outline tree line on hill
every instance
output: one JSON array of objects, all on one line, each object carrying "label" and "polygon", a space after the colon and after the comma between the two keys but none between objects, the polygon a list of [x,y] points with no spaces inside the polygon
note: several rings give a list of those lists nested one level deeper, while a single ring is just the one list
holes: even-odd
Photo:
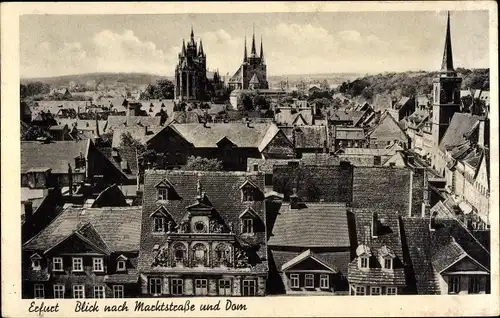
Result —
[{"label": "tree line on hill", "polygon": [[[344,82],[338,87],[338,91],[354,97],[361,96],[368,100],[372,99],[376,94],[386,94],[398,97],[405,96],[414,96],[418,94],[431,94],[433,87],[433,80],[438,76],[439,72],[403,72],[401,73],[388,73],[364,76],[353,81],[348,81]],[[463,79],[461,89],[478,89],[484,87],[489,87],[489,69],[471,69],[457,68],[456,70],[459,76]]]}]

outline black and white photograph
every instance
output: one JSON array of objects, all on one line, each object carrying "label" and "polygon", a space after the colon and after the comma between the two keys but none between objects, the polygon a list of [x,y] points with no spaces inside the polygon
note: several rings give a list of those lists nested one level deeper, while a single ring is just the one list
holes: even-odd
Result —
[{"label": "black and white photograph", "polygon": [[[278,12],[164,12],[23,14],[18,16],[18,81],[12,79],[19,98],[2,107],[2,132],[4,136],[4,108],[19,108],[19,118],[9,118],[16,131],[7,137],[19,145],[18,167],[1,167],[20,181],[11,191],[19,193],[21,206],[13,205],[5,212],[14,215],[19,241],[7,247],[20,256],[16,269],[20,274],[17,297],[42,305],[66,298],[84,307],[98,299],[145,299],[128,305],[131,310],[147,311],[176,299],[222,298],[221,306],[237,311],[245,297],[257,298],[322,296],[323,301],[367,300],[371,296],[439,295],[458,296],[461,302],[474,295],[498,293],[498,207],[490,202],[499,187],[491,172],[498,176],[498,78],[489,71],[498,53],[490,31],[494,6],[465,10],[443,5],[429,10],[321,10]],[[10,150],[2,147],[2,161]]]}]

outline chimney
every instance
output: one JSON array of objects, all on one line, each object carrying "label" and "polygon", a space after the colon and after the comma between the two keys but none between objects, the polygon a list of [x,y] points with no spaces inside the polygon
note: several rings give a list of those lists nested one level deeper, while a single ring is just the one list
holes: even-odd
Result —
[{"label": "chimney", "polygon": [[148,127],[146,124],[144,127],[144,135],[146,136],[148,133]]},{"label": "chimney", "polygon": [[297,189],[294,187],[292,191],[293,191],[289,198],[290,204],[291,209],[298,209],[299,198],[297,194]]},{"label": "chimney", "polygon": [[73,178],[71,165],[68,162],[68,174],[69,190],[69,195],[72,196],[73,192]]},{"label": "chimney", "polygon": [[32,201],[27,200],[24,204],[24,212],[25,222],[27,223],[31,218],[33,214],[33,205]]},{"label": "chimney", "polygon": [[485,118],[483,117],[481,117],[479,121],[478,141],[477,144],[479,146],[485,146]]},{"label": "chimney", "polygon": [[431,215],[430,220],[429,226],[431,231],[435,231],[437,227],[436,225],[437,225],[436,221],[436,217],[438,213],[439,212],[435,212]]},{"label": "chimney", "polygon": [[370,230],[370,226],[366,225],[365,224],[364,228],[363,245],[369,245],[371,235]]},{"label": "chimney", "polygon": [[206,128],[209,128],[208,123],[206,120],[203,122],[203,126]]}]

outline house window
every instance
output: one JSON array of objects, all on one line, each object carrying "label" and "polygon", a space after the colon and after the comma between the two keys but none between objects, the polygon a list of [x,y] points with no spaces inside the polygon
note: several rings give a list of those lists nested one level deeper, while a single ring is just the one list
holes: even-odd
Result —
[{"label": "house window", "polygon": [[37,299],[43,299],[44,297],[44,285],[42,284],[35,284],[34,287],[34,298]]},{"label": "house window", "polygon": [[222,296],[230,296],[231,294],[231,280],[227,279],[219,279],[219,295]]},{"label": "house window", "polygon": [[208,293],[208,283],[207,279],[195,279],[195,295],[207,295]]},{"label": "house window", "polygon": [[83,259],[80,257],[75,257],[73,258],[72,259],[72,267],[73,271],[77,272],[82,271],[83,271]]},{"label": "house window", "polygon": [[392,259],[385,259],[384,262],[384,268],[387,269],[392,269],[393,264]]},{"label": "house window", "polygon": [[81,298],[85,298],[84,285],[73,285],[73,298],[77,299]]},{"label": "house window", "polygon": [[154,232],[164,232],[165,230],[165,219],[162,217],[154,217]]},{"label": "house window", "polygon": [[246,202],[253,201],[255,200],[255,196],[254,189],[250,187],[246,187],[242,189],[242,201]]},{"label": "house window", "polygon": [[481,284],[480,277],[475,276],[471,276],[470,278],[469,276],[468,293],[471,294],[476,294],[480,293],[481,289]]},{"label": "house window", "polygon": [[370,294],[373,295],[381,295],[381,287],[371,287]]},{"label": "house window", "polygon": [[229,246],[225,244],[218,244],[215,249],[216,253],[216,257],[219,265],[228,266],[230,265],[230,254],[231,250]]},{"label": "house window", "polygon": [[451,276],[449,277],[448,292],[450,294],[456,294],[460,292],[460,277],[458,276]]},{"label": "house window", "polygon": [[377,166],[381,165],[381,156],[374,156],[374,165]]},{"label": "house window", "polygon": [[291,274],[290,277],[290,287],[293,288],[298,288],[300,287],[299,282],[299,274]]},{"label": "house window", "polygon": [[176,295],[178,296],[183,295],[183,280],[174,278],[171,283],[172,287],[172,295]]},{"label": "house window", "polygon": [[256,281],[254,280],[243,280],[242,295],[245,296],[255,296],[256,294]]},{"label": "house window", "polygon": [[326,274],[322,274],[320,277],[320,288],[324,289],[328,289],[329,287],[329,276]]},{"label": "house window", "polygon": [[124,286],[122,285],[113,285],[113,297],[116,298],[124,298]]},{"label": "house window", "polygon": [[41,270],[40,259],[34,258],[36,259],[32,259],[32,269],[36,271]]},{"label": "house window", "polygon": [[63,261],[62,257],[54,257],[53,260],[52,264],[53,266],[53,271],[62,271],[63,269]]},{"label": "house window", "polygon": [[360,267],[363,268],[368,268],[368,257],[361,257],[360,262]]},{"label": "house window", "polygon": [[305,274],[305,287],[308,288],[314,288],[314,274]]},{"label": "house window", "polygon": [[61,284],[57,284],[53,286],[54,298],[57,299],[64,299],[65,290],[65,286]]},{"label": "house window", "polygon": [[104,271],[103,260],[102,258],[93,258],[93,271],[96,272],[102,272]]},{"label": "house window", "polygon": [[356,295],[365,295],[365,287],[363,286],[356,286]]},{"label": "house window", "polygon": [[105,286],[94,286],[94,298],[105,298]]},{"label": "house window", "polygon": [[117,263],[117,271],[125,271],[126,269],[126,262],[123,260],[119,260]]},{"label": "house window", "polygon": [[162,278],[150,278],[149,281],[149,293],[154,296],[156,296],[161,295],[162,291]]},{"label": "house window", "polygon": [[158,188],[158,195],[157,200],[166,201],[168,200],[168,192],[169,194],[168,188]]},{"label": "house window", "polygon": [[254,231],[253,223],[253,219],[242,219],[242,233],[253,233]]},{"label": "house window", "polygon": [[386,295],[397,295],[397,288],[395,287],[386,287]]}]

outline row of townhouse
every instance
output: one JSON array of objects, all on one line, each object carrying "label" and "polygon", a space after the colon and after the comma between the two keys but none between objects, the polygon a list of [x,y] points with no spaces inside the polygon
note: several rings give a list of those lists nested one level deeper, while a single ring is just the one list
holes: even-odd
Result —
[{"label": "row of townhouse", "polygon": [[23,245],[23,298],[97,298],[207,296],[263,296],[268,294],[389,295],[410,294],[489,293],[489,231],[478,231],[468,227],[452,214],[431,214],[428,206],[425,170],[392,167],[300,166],[279,165],[274,167],[273,176],[276,180],[271,191],[265,185],[265,174],[260,172],[217,172],[146,170],[142,207],[69,207],[62,211],[49,225]]}]

